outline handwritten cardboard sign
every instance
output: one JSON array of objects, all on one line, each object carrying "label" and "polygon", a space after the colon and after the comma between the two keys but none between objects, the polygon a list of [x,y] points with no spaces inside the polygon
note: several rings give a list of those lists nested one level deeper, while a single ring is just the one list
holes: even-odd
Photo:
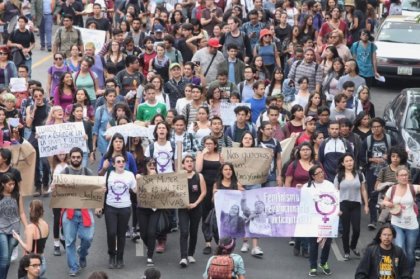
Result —
[{"label": "handwritten cardboard sign", "polygon": [[51,197],[50,208],[102,208],[104,203],[104,197],[105,177],[101,176],[94,176],[74,175],[61,174],[53,176],[53,184],[55,184],[55,188],[52,192]]},{"label": "handwritten cardboard sign", "polygon": [[272,162],[273,157],[272,150],[267,148],[222,148],[222,156],[225,162],[229,162],[232,163],[239,182],[243,185],[250,185],[262,183],[266,182],[270,169]]},{"label": "handwritten cardboard sign", "polygon": [[145,208],[171,209],[172,208],[186,208],[189,203],[188,180],[186,173],[169,173],[167,174],[162,174],[143,176],[137,180],[137,197],[139,206]]},{"label": "handwritten cardboard sign", "polygon": [[85,136],[85,132],[84,127],[82,122],[71,122],[67,123],[41,126],[36,127],[36,132],[38,136],[38,143],[39,147],[40,157],[46,157],[55,155],[60,154],[67,153],[74,147],[80,147],[84,153],[87,151],[87,146]]}]

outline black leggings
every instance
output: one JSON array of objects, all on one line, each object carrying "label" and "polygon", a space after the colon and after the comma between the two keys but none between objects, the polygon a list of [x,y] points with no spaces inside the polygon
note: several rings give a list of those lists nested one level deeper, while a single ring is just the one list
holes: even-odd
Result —
[{"label": "black leggings", "polygon": [[[180,245],[181,259],[185,259],[188,256],[193,256],[195,251],[197,241],[198,229],[202,212],[201,205],[199,205],[195,208],[190,210],[186,209],[179,209],[178,214],[180,230]],[[189,246],[187,244],[189,236]]]},{"label": "black leggings", "polygon": [[60,222],[61,212],[61,208],[53,208],[53,215],[54,219],[53,228],[53,235],[54,239],[59,239],[60,233]]},{"label": "black leggings", "polygon": [[154,253],[156,242],[156,233],[157,223],[159,219],[159,215],[160,211],[158,210],[154,211],[148,208],[137,208],[137,216],[140,229],[140,234],[144,244],[147,246],[147,257],[152,258]]},{"label": "black leggings", "polygon": [[[359,202],[351,201],[341,201],[340,204],[340,209],[342,213],[340,217],[342,223],[343,229],[342,239],[344,252],[345,254],[349,254],[350,248],[355,249],[357,245],[358,239],[360,235],[361,210],[361,205]],[[351,241],[350,243],[350,224],[352,228],[352,234]]]},{"label": "black leggings", "polygon": [[132,227],[134,231],[137,231],[138,229],[137,209],[137,198],[136,193],[135,193],[130,190],[130,198],[132,205],[131,204],[132,214]]},{"label": "black leggings", "polygon": [[122,260],[123,258],[126,237],[125,236],[127,229],[131,213],[131,206],[123,208],[117,208],[107,205],[106,204],[105,211],[105,220],[107,233],[108,253],[111,256],[117,256],[117,260]]},{"label": "black leggings", "polygon": [[[211,194],[207,194],[201,204],[202,204],[202,231],[206,242],[211,242],[212,238],[212,228],[210,228],[208,224],[205,224],[205,221],[209,213],[214,207],[212,200],[212,192],[210,192]],[[209,191],[209,189],[206,190]],[[217,244],[217,239],[216,242]]]}]

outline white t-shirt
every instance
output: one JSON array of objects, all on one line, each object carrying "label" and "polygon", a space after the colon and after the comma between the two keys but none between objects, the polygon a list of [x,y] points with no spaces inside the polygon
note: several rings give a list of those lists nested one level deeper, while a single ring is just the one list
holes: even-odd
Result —
[{"label": "white t-shirt", "polygon": [[108,180],[108,190],[106,202],[107,205],[117,208],[123,208],[130,207],[131,203],[129,189],[135,190],[137,182],[133,173],[125,170],[124,172],[120,174],[113,171],[110,174]]},{"label": "white t-shirt", "polygon": [[182,115],[182,112],[184,108],[186,105],[191,103],[192,102],[192,98],[191,100],[187,100],[186,98],[182,98],[178,99],[176,103],[176,107],[175,108],[179,115]]},{"label": "white t-shirt", "polygon": [[[155,158],[157,163],[157,172],[160,173],[169,173],[174,172],[173,165],[173,161],[174,155],[176,159],[176,154],[174,154],[174,150],[172,150],[172,147],[170,141],[167,141],[165,145],[159,145],[156,141],[154,144],[153,142],[154,146],[153,158]],[[147,157],[151,157],[150,150],[150,146],[148,146],[145,152],[145,156]]]},{"label": "white t-shirt", "polygon": [[[399,227],[405,229],[411,229],[409,230],[417,229],[419,226],[413,207],[414,201],[412,194],[408,186],[406,192],[402,197],[395,194],[391,202],[394,204],[399,204],[403,207],[400,215],[391,215],[391,224]],[[391,195],[392,187],[390,187],[386,193],[387,198],[391,199]]]}]

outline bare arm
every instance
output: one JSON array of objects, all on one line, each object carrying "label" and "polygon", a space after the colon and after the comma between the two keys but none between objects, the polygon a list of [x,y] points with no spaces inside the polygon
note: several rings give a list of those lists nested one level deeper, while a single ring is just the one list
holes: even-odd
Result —
[{"label": "bare arm", "polygon": [[203,152],[199,151],[198,153],[197,151],[196,160],[196,171],[199,173],[201,173],[203,169],[203,162],[204,156]]},{"label": "bare arm", "polygon": [[202,202],[205,197],[207,193],[207,190],[206,183],[202,174],[197,174],[199,175],[200,183],[200,187],[201,193],[197,200],[194,204],[194,208]]},{"label": "bare arm", "polygon": [[291,184],[293,180],[293,177],[291,176],[286,176],[284,186],[287,187],[291,187]]},{"label": "bare arm", "polygon": [[24,209],[23,197],[21,196],[19,196],[19,209],[20,219],[25,229],[28,225],[27,219]]}]

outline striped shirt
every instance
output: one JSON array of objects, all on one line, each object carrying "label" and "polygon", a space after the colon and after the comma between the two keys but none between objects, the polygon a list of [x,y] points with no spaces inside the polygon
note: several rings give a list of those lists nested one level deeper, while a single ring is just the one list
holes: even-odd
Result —
[{"label": "striped shirt", "polygon": [[299,90],[298,80],[303,77],[307,77],[309,81],[308,87],[310,92],[314,91],[316,87],[316,84],[322,84],[323,74],[322,66],[318,65],[318,67],[316,62],[306,63],[305,60],[297,60],[292,64],[291,69],[289,73],[288,78],[295,81],[296,90]]}]

